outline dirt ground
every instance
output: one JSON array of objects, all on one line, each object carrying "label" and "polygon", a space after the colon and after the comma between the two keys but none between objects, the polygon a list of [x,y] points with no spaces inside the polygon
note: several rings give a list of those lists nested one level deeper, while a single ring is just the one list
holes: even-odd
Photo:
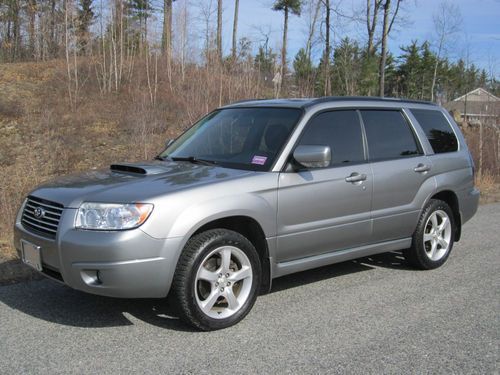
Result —
[{"label": "dirt ground", "polygon": [[[1,244],[0,247],[0,267],[0,286],[2,285],[11,284],[22,281],[29,280],[39,279],[43,277],[29,267],[23,264],[18,258],[13,255],[11,251],[6,244]],[[9,256],[4,255],[9,253]]]}]

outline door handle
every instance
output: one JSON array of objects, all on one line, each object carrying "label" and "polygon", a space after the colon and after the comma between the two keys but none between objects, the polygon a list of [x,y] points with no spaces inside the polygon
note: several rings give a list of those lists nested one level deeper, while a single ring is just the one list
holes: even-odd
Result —
[{"label": "door handle", "polygon": [[428,165],[427,165],[420,163],[414,169],[415,172],[419,173],[423,173],[427,172],[432,168]]},{"label": "door handle", "polygon": [[367,179],[367,175],[365,174],[360,174],[356,172],[352,172],[350,176],[346,177],[345,180],[347,182],[354,183],[364,181]]}]

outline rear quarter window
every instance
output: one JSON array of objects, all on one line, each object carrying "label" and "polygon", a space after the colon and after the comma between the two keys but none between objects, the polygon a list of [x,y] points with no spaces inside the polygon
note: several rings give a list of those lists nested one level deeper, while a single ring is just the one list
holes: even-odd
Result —
[{"label": "rear quarter window", "polygon": [[411,109],[411,112],[418,122],[424,131],[433,149],[434,153],[438,154],[441,153],[453,152],[458,150],[458,142],[454,132],[449,122],[441,111],[433,110]]}]

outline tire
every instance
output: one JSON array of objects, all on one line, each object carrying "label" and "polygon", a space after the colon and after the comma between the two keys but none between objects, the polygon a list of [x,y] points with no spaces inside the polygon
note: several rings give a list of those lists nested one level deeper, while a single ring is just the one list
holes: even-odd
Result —
[{"label": "tire", "polygon": [[229,327],[241,321],[249,312],[253,306],[260,289],[261,275],[261,266],[258,254],[251,242],[243,236],[236,232],[224,229],[212,229],[194,236],[188,241],[177,264],[172,287],[173,301],[177,307],[181,320],[201,330],[208,331],[221,329]]},{"label": "tire", "polygon": [[446,202],[439,200],[431,199],[428,204],[424,207],[415,231],[412,238],[412,246],[408,249],[404,250],[404,255],[408,263],[417,268],[425,270],[434,269],[439,267],[445,263],[449,256],[454,244],[455,229],[454,216],[452,210]]}]

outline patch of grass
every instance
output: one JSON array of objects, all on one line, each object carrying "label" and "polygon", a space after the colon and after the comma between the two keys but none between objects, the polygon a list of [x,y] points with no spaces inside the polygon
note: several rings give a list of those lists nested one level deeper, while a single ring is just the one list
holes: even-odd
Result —
[{"label": "patch of grass", "polygon": [[3,261],[15,259],[15,253],[12,251],[11,246],[7,238],[0,238],[0,261]]},{"label": "patch of grass", "polygon": [[480,202],[483,204],[489,203],[500,202],[500,183],[498,175],[495,175],[488,171],[481,173],[481,176],[476,176],[475,184],[481,192],[481,198]]},{"label": "patch of grass", "polygon": [[20,101],[16,100],[9,100],[9,99],[2,96],[0,96],[0,117],[3,117],[14,118],[22,116],[24,112],[24,110]]}]

